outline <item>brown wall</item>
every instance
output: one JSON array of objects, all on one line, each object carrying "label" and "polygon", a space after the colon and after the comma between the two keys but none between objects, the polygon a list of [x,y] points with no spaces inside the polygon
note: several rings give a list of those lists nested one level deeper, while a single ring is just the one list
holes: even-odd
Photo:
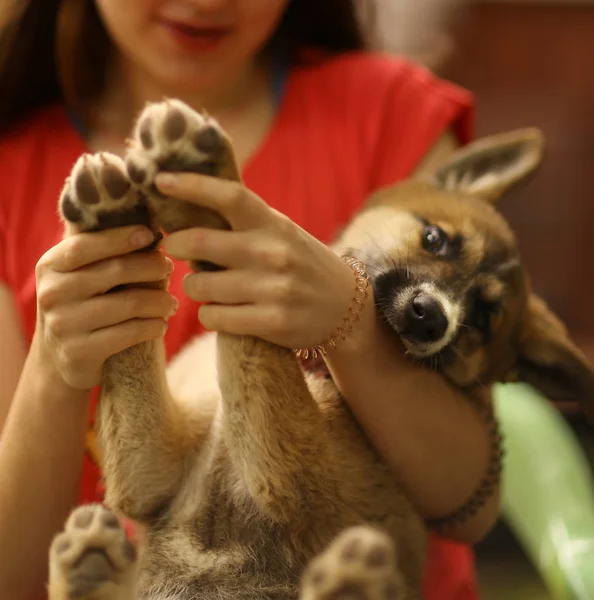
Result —
[{"label": "brown wall", "polygon": [[501,2],[494,4],[474,4],[457,28],[455,54],[439,73],[473,91],[477,99],[477,135],[535,124],[544,131],[547,139],[546,161],[535,178],[505,198],[501,206],[518,235],[522,252],[536,288],[565,320],[594,358],[594,6],[533,5]]}]

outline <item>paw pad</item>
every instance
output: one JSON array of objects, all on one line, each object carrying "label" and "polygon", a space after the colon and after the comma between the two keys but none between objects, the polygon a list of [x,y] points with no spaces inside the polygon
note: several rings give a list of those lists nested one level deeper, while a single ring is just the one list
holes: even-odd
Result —
[{"label": "paw pad", "polygon": [[166,140],[172,143],[181,139],[184,135],[187,129],[187,121],[180,109],[173,107],[166,112],[165,119],[163,125],[163,133]]},{"label": "paw pad", "polygon": [[94,507],[90,506],[83,506],[73,514],[72,521],[72,527],[79,529],[86,529],[90,526],[92,521],[95,514]]},{"label": "paw pad", "polygon": [[114,199],[119,200],[130,190],[131,184],[122,169],[115,165],[107,162],[101,173],[101,181],[107,193]]},{"label": "paw pad", "polygon": [[92,205],[97,204],[101,201],[100,194],[90,169],[89,169],[87,156],[83,160],[83,168],[77,172],[74,179],[75,183],[74,187],[79,201],[83,204],[88,204]]},{"label": "paw pad", "polygon": [[131,181],[136,184],[139,185],[143,184],[146,180],[148,175],[147,171],[143,169],[131,160],[129,158],[126,162],[127,173]]},{"label": "paw pad", "polygon": [[216,155],[224,148],[224,142],[218,130],[214,126],[210,125],[195,133],[193,140],[194,145],[197,150],[202,153]]},{"label": "paw pad", "polygon": [[152,125],[150,117],[146,117],[140,121],[140,125],[138,131],[138,136],[140,140],[143,147],[147,150],[151,150],[154,146],[154,142],[151,125]]},{"label": "paw pad", "polygon": [[83,220],[83,213],[74,203],[70,191],[64,191],[61,199],[60,208],[62,215],[66,221],[73,223],[78,223]]}]

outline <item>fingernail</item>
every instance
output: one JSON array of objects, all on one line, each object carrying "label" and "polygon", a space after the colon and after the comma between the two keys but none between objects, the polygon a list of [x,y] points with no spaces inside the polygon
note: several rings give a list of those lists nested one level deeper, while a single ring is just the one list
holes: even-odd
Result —
[{"label": "fingernail", "polygon": [[173,272],[174,268],[174,262],[168,257],[166,257],[166,263],[167,267],[166,274],[169,275]]},{"label": "fingernail", "polygon": [[176,184],[177,178],[174,174],[170,173],[158,173],[155,179],[155,183],[160,187],[172,187]]},{"label": "fingernail", "polygon": [[154,234],[146,229],[139,229],[131,234],[130,239],[131,244],[136,247],[144,247],[151,243],[154,239]]},{"label": "fingernail", "polygon": [[168,313],[168,318],[169,318],[175,315],[179,307],[179,302],[177,298],[173,297],[173,306],[169,314]]}]

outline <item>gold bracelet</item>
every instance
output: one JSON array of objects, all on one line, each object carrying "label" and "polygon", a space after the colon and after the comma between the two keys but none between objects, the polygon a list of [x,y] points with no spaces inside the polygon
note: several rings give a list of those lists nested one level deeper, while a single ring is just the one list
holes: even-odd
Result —
[{"label": "gold bracelet", "polygon": [[293,350],[297,357],[305,360],[318,358],[320,355],[326,356],[329,350],[337,348],[337,342],[346,340],[346,335],[352,331],[354,323],[359,320],[361,311],[364,307],[369,294],[368,290],[369,284],[369,277],[365,266],[362,262],[355,258],[347,256],[341,257],[353,271],[355,278],[355,293],[351,301],[347,315],[342,321],[342,325],[337,328],[334,333],[327,338],[323,343],[313,347]]}]

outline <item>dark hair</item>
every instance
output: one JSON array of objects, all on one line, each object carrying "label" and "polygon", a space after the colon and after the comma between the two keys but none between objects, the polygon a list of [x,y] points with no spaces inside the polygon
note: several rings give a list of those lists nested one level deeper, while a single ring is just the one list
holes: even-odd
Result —
[{"label": "dark hair", "polygon": [[[111,44],[92,0],[0,0],[0,131],[39,106],[61,98],[78,107],[100,92],[103,86]],[[291,0],[268,47],[285,53],[290,63],[296,63],[301,48],[312,47],[333,54],[364,49],[366,42],[355,5],[358,0]]]}]

